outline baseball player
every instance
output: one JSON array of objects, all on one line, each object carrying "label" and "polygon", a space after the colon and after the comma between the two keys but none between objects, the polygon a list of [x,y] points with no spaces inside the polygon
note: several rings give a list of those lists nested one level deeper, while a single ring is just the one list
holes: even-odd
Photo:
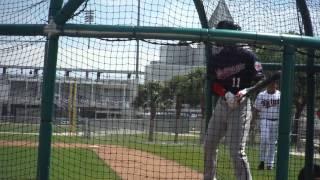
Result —
[{"label": "baseball player", "polygon": [[[310,176],[314,178],[311,180],[320,180],[320,165],[316,164],[314,164],[313,167],[313,174]],[[307,172],[305,167],[303,167],[300,171],[298,176],[298,180],[306,180],[306,174]]]},{"label": "baseball player", "polygon": [[278,124],[280,105],[280,92],[277,88],[277,83],[274,81],[268,85],[266,90],[263,91],[258,94],[254,104],[254,108],[258,113],[260,121],[260,149],[260,163],[258,167],[259,170],[263,170],[266,166],[268,170],[272,170],[274,163],[274,159],[276,150],[276,146],[278,130]]},{"label": "baseball player", "polygon": [[[245,97],[248,89],[264,77],[261,64],[257,60],[255,54],[249,50],[245,48],[230,44],[222,46],[221,51],[213,56],[209,70],[210,74],[214,78],[212,86],[212,90],[215,95],[219,96],[211,118],[209,122],[204,144],[204,161],[205,165],[204,170],[204,179],[209,180],[216,179],[216,169],[218,145],[223,137],[228,137],[229,143],[230,153],[235,170],[235,174],[238,180],[252,180],[252,178],[245,150],[246,141],[249,130],[251,118],[251,104],[249,98]],[[217,29],[222,29],[241,30],[240,26],[230,21],[222,21],[217,24]]]}]

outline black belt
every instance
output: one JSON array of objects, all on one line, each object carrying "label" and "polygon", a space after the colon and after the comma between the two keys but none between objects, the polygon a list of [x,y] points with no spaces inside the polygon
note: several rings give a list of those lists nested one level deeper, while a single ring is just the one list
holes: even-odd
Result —
[{"label": "black belt", "polygon": [[271,119],[267,118],[267,120],[272,121],[277,121],[279,119]]}]

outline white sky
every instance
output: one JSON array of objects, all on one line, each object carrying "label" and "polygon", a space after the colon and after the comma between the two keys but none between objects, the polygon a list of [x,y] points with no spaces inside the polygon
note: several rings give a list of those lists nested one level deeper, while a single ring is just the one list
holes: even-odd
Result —
[{"label": "white sky", "polygon": [[[90,39],[90,46],[88,46],[88,38],[79,38],[61,37],[59,43],[58,67],[90,69],[125,70],[135,70],[136,52],[136,41],[109,42],[96,39]],[[281,33],[282,32],[294,31],[298,32],[296,17],[298,12],[292,7],[296,4],[292,0],[288,5],[289,0],[278,1],[278,0],[261,1],[257,0],[226,0],[234,20],[240,24],[245,31],[271,32]],[[192,0],[141,0],[141,5],[140,26],[162,26],[177,27],[200,28],[200,24],[197,13]],[[87,9],[95,10],[95,20],[92,24],[127,25],[137,25],[137,10],[138,12],[137,0],[91,0],[88,4]],[[34,40],[33,38],[25,37],[24,38],[6,37],[0,36],[0,64],[28,66],[42,66],[44,52],[43,43],[22,43],[17,41],[9,42],[3,41],[8,39],[29,40]],[[30,4],[36,4],[27,10],[28,4],[24,4],[18,5],[22,2],[18,0],[2,0],[0,3],[0,15],[5,15],[0,18],[0,23],[39,23],[43,24],[47,15],[48,1],[34,0],[26,1]],[[153,61],[159,60],[159,50],[160,46],[141,42],[139,58],[140,70],[143,71],[144,66]],[[315,24],[315,35],[319,36],[320,18],[320,7],[312,6],[310,10]],[[207,0],[205,3],[208,13],[212,13],[218,1]],[[68,23],[84,23],[84,13],[70,20]],[[21,47],[11,51],[4,49],[8,47],[17,47]]]}]

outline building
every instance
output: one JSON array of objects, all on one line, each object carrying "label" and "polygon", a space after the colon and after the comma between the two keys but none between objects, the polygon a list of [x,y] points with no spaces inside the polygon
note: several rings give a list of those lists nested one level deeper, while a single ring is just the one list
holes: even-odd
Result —
[{"label": "building", "polygon": [[[165,81],[169,80],[173,77],[179,75],[183,75],[187,74],[197,67],[205,67],[206,62],[205,53],[205,48],[204,44],[199,44],[195,47],[188,45],[182,43],[183,45],[172,46],[166,45],[160,47],[160,61],[153,61],[148,65],[146,66],[145,75],[145,81]],[[224,20],[228,20],[233,21],[231,14],[225,0],[219,0],[218,4],[210,18],[208,22],[210,28],[215,27],[219,21]],[[215,53],[215,47],[212,52]]]},{"label": "building", "polygon": [[[101,116],[106,116],[118,118],[123,118],[131,114],[131,105],[134,97],[135,89],[135,79],[105,79],[99,78],[103,71],[98,72],[96,79],[85,77],[69,77],[68,74],[74,70],[58,69],[59,72],[65,72],[65,76],[57,76],[56,80],[54,100],[56,119],[65,119],[70,117],[70,111],[75,112],[76,116],[95,118],[98,111]],[[2,66],[3,72],[0,76],[0,114],[3,119],[18,121],[39,122],[40,116],[40,111],[42,92],[42,76],[38,74],[38,70],[31,74],[20,74],[18,75],[6,72],[12,69],[34,69],[34,67]]]},{"label": "building", "polygon": [[205,58],[203,45],[199,45],[198,47],[192,47],[189,45],[185,45],[181,46],[160,46],[160,60],[151,62],[150,64],[146,66],[145,71],[145,81],[163,81],[170,80],[174,76],[180,75],[184,75],[190,72],[195,68],[204,66]]}]

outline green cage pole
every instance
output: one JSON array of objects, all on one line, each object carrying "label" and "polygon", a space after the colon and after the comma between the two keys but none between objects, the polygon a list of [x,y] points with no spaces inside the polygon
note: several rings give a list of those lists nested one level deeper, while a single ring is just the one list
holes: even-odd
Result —
[{"label": "green cage pole", "polygon": [[65,23],[69,19],[76,10],[83,2],[84,0],[79,1],[75,0],[71,0],[67,2],[65,6],[61,10],[63,0],[51,0],[50,4],[49,15],[49,23],[47,29],[45,30],[47,34],[47,41],[45,49],[45,55],[43,73],[44,71],[43,82],[43,88],[41,102],[41,118],[39,139],[38,156],[37,179],[41,180],[45,180],[49,179],[50,162],[51,150],[52,128],[52,124],[54,99],[54,95],[56,74],[56,69],[58,49],[58,45],[59,35],[56,30],[55,26],[56,24],[60,25]]},{"label": "green cage pole", "polygon": [[55,21],[56,24],[60,25],[64,24],[71,18],[75,11],[79,8],[82,3],[86,1],[87,0],[69,0],[59,12],[55,17],[54,21]]},{"label": "green cage pole", "polygon": [[[212,55],[212,46],[209,42],[205,42],[205,47],[206,67],[206,71],[207,77],[206,75],[205,90],[205,102],[206,106],[205,117],[205,128],[202,132],[201,137],[202,137],[201,141],[203,141],[204,136],[207,129],[210,118],[212,114],[212,108],[213,104],[212,101],[211,82],[212,80],[209,75],[209,68],[208,70],[209,64],[210,59],[211,61]],[[208,29],[209,27],[208,23],[208,19],[207,19],[203,4],[201,0],[194,0],[194,3],[199,16],[200,21],[202,28]]]},{"label": "green cage pole", "polygon": [[44,36],[46,35],[43,31],[45,24],[0,24],[0,35],[10,35],[30,36],[34,36],[39,35]]},{"label": "green cage pole", "polygon": [[[49,180],[50,162],[51,150],[52,128],[53,109],[54,101],[54,91],[55,83],[56,69],[58,46],[58,36],[48,34],[45,50],[45,55],[43,73],[44,73],[43,78],[43,88],[41,100],[41,117],[39,137],[38,155],[37,174],[37,180]],[[51,0],[50,4],[49,15],[49,23],[58,11],[62,6],[63,0]]]},{"label": "green cage pole", "polygon": [[288,180],[288,170],[289,156],[290,140],[291,118],[292,109],[291,107],[293,96],[294,69],[295,59],[295,48],[291,46],[285,46],[284,51],[283,58],[283,64],[281,80],[281,87],[280,110],[279,129],[278,140],[277,159],[276,180]]},{"label": "green cage pole", "polygon": [[[315,50],[313,49],[308,49],[307,54],[308,55],[307,60],[307,116],[306,134],[305,157],[305,173],[304,175],[306,179],[312,179],[313,171],[313,167],[314,159],[313,161],[314,149],[314,124],[315,92],[315,75],[314,60]],[[314,36],[311,18],[307,4],[305,0],[296,0],[297,6],[301,16],[304,27],[305,35],[308,36]]]},{"label": "green cage pole", "polygon": [[[65,24],[59,32],[61,36],[80,37],[114,38],[131,38],[150,39],[173,40],[181,40],[202,42],[221,41],[236,43],[258,44],[260,43],[265,44],[282,45],[293,45],[297,47],[305,47],[320,48],[320,39],[312,37],[298,35],[284,34],[263,33],[243,31],[227,30],[218,29],[192,28],[159,27],[149,26],[123,26],[105,25]],[[1,24],[0,29],[1,31]]]},{"label": "green cage pole", "polygon": [[[105,38],[129,38],[150,39],[173,40],[179,40],[203,42],[206,41],[228,41],[232,43],[263,44],[281,45],[279,46],[288,45],[292,45],[297,47],[312,48],[320,48],[320,38],[311,37],[309,36],[285,34],[264,33],[240,31],[216,29],[194,28],[157,27],[153,26],[124,26],[104,25],[66,24],[61,27],[55,29],[59,36],[80,37]],[[41,36],[50,32],[45,27],[44,30],[40,30],[38,25],[31,24],[27,26],[19,24],[13,25],[7,25],[9,24],[1,25],[0,23],[0,35],[32,36],[37,35],[41,35]],[[12,28],[12,29],[28,27],[30,28],[31,25],[37,27],[36,31],[27,32],[19,31],[8,32],[8,29]]]},{"label": "green cage pole", "polygon": [[315,84],[314,57],[313,59],[315,51],[311,49],[308,50],[307,67],[307,72],[306,70],[307,76],[307,117],[306,134],[305,155],[305,167],[306,169],[305,174],[305,178],[308,179],[312,179],[314,160],[314,130],[315,122],[314,118],[315,100]]}]

